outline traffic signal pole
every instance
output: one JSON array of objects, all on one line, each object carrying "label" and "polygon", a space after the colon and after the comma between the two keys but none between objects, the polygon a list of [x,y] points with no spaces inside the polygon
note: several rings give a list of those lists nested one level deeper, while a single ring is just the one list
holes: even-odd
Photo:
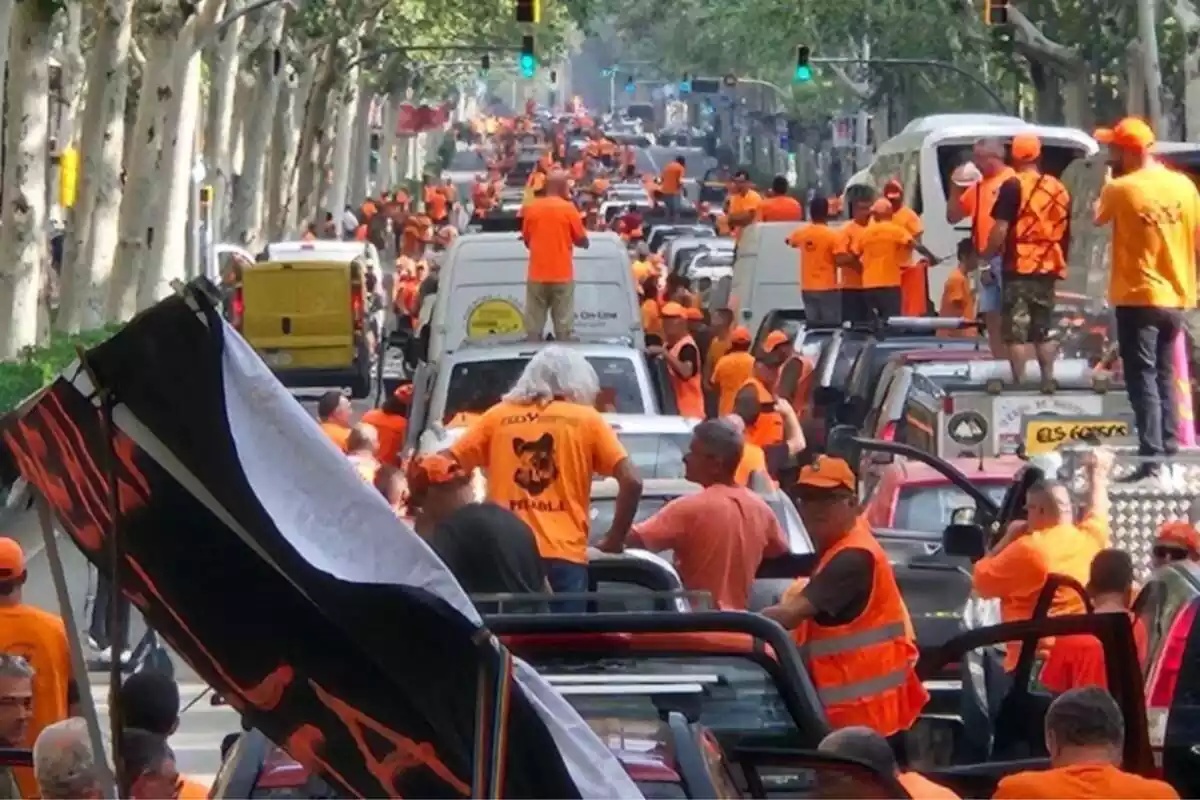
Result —
[{"label": "traffic signal pole", "polygon": [[929,67],[951,71],[967,79],[986,93],[1002,113],[1010,115],[1014,111],[1007,106],[998,93],[986,82],[976,74],[945,61],[933,59],[911,58],[839,57],[814,57],[810,58],[813,64],[858,65],[865,64],[869,66],[912,66]]}]

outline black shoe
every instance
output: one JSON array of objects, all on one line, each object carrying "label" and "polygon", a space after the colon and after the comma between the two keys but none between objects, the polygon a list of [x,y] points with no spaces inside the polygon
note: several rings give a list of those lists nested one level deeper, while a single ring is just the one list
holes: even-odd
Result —
[{"label": "black shoe", "polygon": [[1114,481],[1116,483],[1125,484],[1136,483],[1150,479],[1157,479],[1161,478],[1163,471],[1162,465],[1154,463],[1147,463],[1136,468],[1133,472]]}]

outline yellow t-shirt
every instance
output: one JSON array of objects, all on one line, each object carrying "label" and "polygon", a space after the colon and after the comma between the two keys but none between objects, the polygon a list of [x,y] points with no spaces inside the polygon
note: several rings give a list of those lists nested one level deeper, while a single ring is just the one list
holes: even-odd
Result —
[{"label": "yellow t-shirt", "polygon": [[1196,230],[1200,220],[1200,192],[1187,176],[1159,166],[1151,166],[1110,181],[1103,189],[1096,209],[1096,223],[1112,225],[1109,301],[1115,306],[1144,306],[1170,308],[1195,307],[1197,294],[1195,264]]},{"label": "yellow t-shirt", "polygon": [[736,396],[740,388],[752,376],[754,365],[754,356],[748,352],[740,351],[727,353],[718,360],[713,370],[711,381],[718,391],[718,412],[722,417],[733,411]]}]

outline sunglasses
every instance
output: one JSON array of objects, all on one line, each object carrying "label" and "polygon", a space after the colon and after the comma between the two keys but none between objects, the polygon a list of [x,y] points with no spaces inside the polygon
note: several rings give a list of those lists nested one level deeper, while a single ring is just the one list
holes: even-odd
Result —
[{"label": "sunglasses", "polygon": [[1189,555],[1189,551],[1183,548],[1161,545],[1155,545],[1152,549],[1153,556],[1157,559],[1165,561],[1179,561],[1186,560]]}]

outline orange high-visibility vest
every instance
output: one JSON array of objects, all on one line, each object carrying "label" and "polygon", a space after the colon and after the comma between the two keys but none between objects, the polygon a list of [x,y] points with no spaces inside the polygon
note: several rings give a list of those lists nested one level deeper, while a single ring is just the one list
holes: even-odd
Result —
[{"label": "orange high-visibility vest", "polygon": [[[696,419],[704,419],[705,413],[701,376],[699,368],[690,378],[680,377],[672,368],[667,369],[676,398],[680,416]],[[696,347],[695,340],[688,334],[670,347],[671,355],[678,359],[683,348],[688,345]]]},{"label": "orange high-visibility vest", "polygon": [[874,537],[865,519],[860,517],[854,529],[822,554],[814,574],[818,574],[838,553],[848,549],[861,549],[872,553],[874,564],[870,597],[867,606],[860,615],[847,625],[822,626],[809,618],[791,632],[834,729],[857,725],[867,726],[886,737],[912,727],[929,696],[914,669],[919,653],[914,641],[911,621],[887,555]]},{"label": "orange high-visibility vest", "polygon": [[784,428],[782,416],[775,408],[775,397],[758,378],[752,376],[738,389],[738,394],[748,386],[754,388],[760,405],[759,415],[754,424],[748,427],[745,433],[746,440],[763,447],[781,443],[784,437]]},{"label": "orange high-visibility vest", "polygon": [[1020,210],[1014,226],[1015,259],[1012,267],[1015,272],[1022,275],[1043,275],[1061,278],[1065,276],[1066,262],[1063,247],[1070,219],[1070,195],[1061,182],[1053,176],[1030,171],[1017,174],[1021,189]]},{"label": "orange high-visibility vest", "polygon": [[[787,360],[797,362],[799,371],[795,388],[792,397],[788,399],[798,416],[802,416],[810,398],[815,367],[811,359],[798,354],[794,354]],[[778,396],[779,381],[777,378],[776,387],[776,393]],[[784,368],[780,370],[780,378],[787,366],[786,362]]]}]

